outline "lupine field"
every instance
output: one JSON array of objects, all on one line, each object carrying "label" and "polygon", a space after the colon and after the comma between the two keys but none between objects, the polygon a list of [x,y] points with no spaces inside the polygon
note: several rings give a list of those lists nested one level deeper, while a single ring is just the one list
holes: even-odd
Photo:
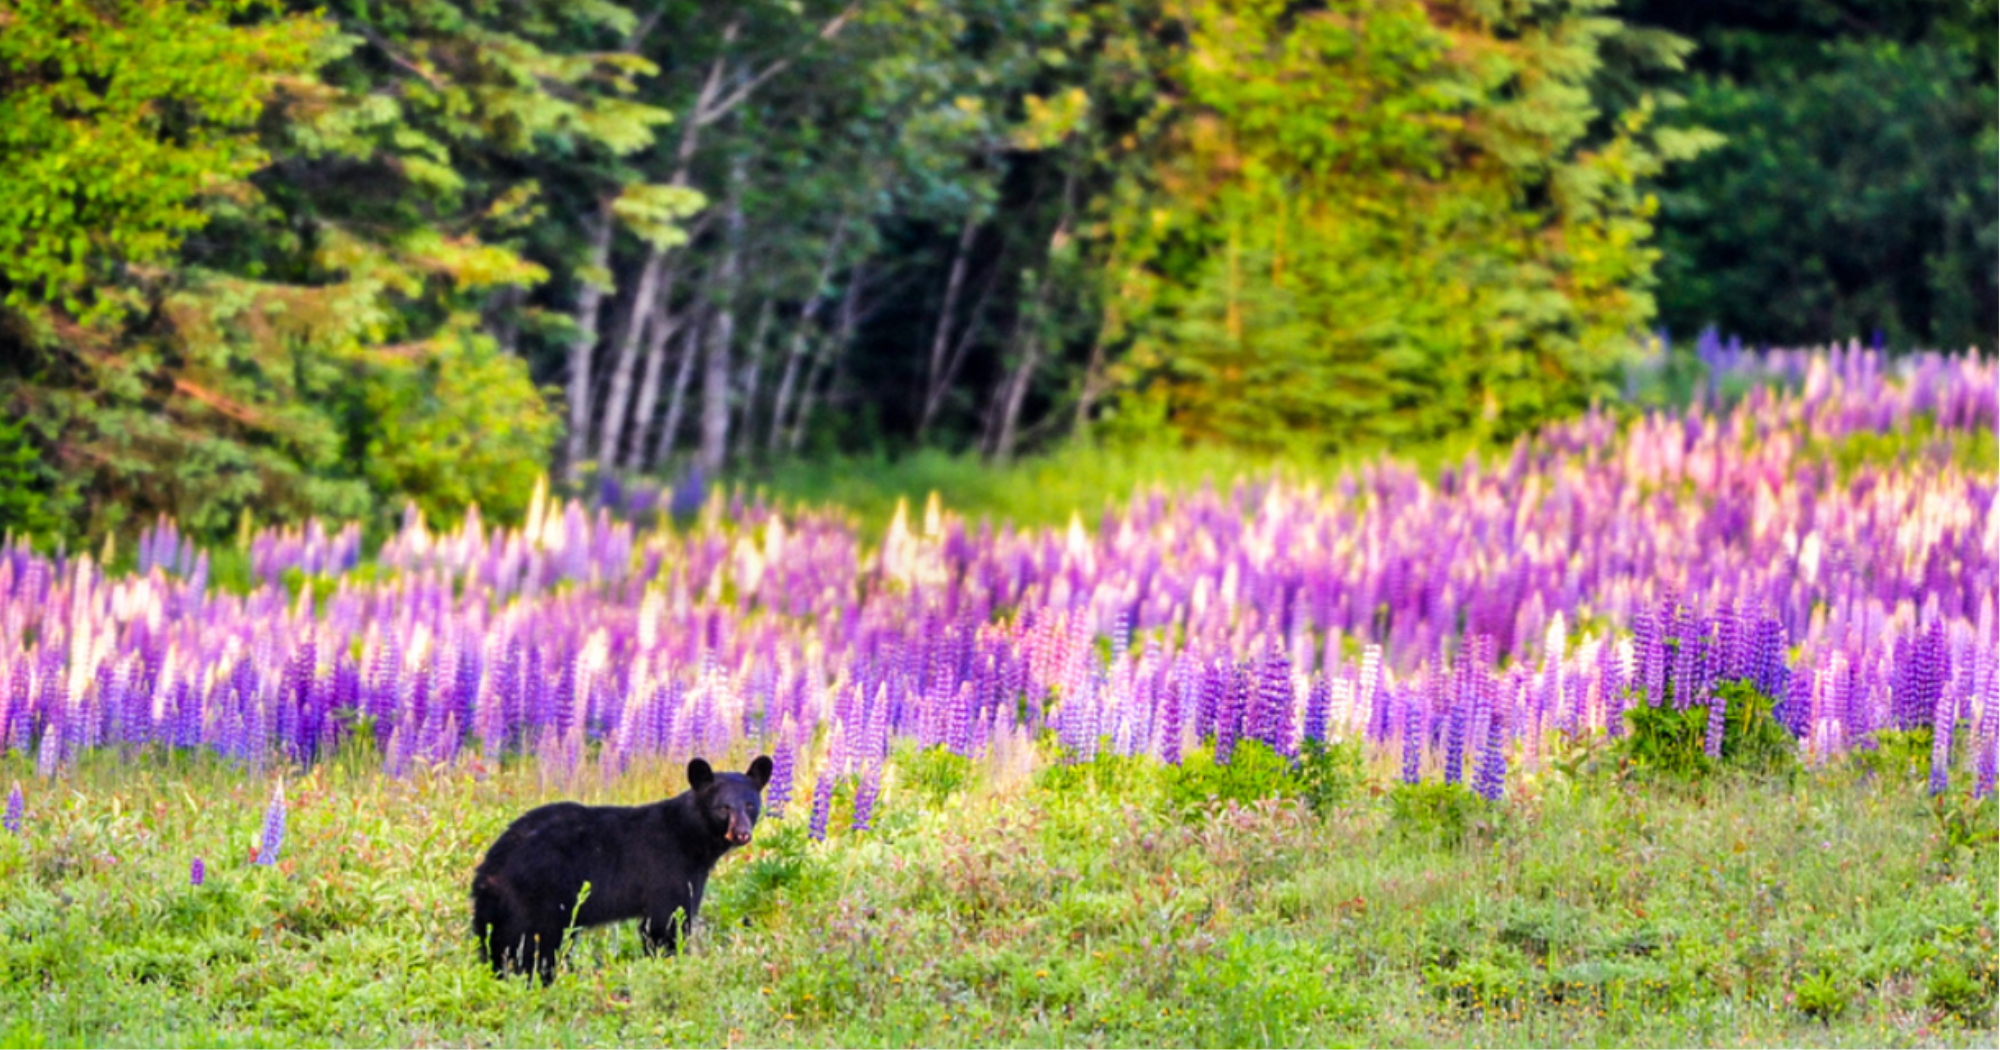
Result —
[{"label": "lupine field", "polygon": [[[1685,410],[1584,416],[1499,453],[1430,472],[1383,458],[1338,475],[1143,488],[1050,529],[962,518],[934,499],[872,538],[839,509],[801,508],[741,492],[612,493],[590,505],[538,496],[521,527],[407,520],[372,551],[351,524],[256,532],[231,551],[198,549],[163,520],[131,552],[44,554],[15,539],[0,556],[0,770],[10,787],[0,853],[0,1037],[15,1043],[1482,1044],[1992,1044],[1994,1026],[2000,547],[1992,357],[1829,352],[1709,353],[1709,388]],[[631,804],[678,792],[691,755],[739,769],[758,753],[776,759],[757,842],[723,862],[690,952],[644,959],[630,927],[585,935],[553,988],[492,980],[474,959],[464,892],[484,846],[519,812],[556,797]]]}]

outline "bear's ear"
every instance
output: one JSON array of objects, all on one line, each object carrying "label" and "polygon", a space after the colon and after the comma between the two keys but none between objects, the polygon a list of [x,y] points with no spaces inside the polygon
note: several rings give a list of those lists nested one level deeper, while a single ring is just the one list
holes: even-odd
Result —
[{"label": "bear's ear", "polygon": [[699,789],[714,781],[714,774],[710,765],[703,759],[698,757],[692,759],[689,763],[687,771],[688,779],[692,788]]},{"label": "bear's ear", "polygon": [[748,767],[747,774],[760,791],[768,784],[773,772],[773,762],[769,756],[758,756]]}]

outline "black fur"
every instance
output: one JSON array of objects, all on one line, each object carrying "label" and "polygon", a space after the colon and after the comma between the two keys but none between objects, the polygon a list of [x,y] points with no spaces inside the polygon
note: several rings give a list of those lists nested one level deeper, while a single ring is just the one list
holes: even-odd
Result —
[{"label": "black fur", "polygon": [[[638,807],[594,807],[568,802],[546,805],[522,815],[495,842],[475,872],[472,888],[474,930],[482,956],[498,974],[535,972],[550,982],[566,930],[639,918],[646,950],[676,952],[683,929],[696,918],[710,871],[726,852],[749,841],[773,767],[769,757],[758,757],[745,773],[715,774],[700,757],[688,763],[690,790],[670,799]],[[591,888],[579,907],[578,898],[586,881]]]}]

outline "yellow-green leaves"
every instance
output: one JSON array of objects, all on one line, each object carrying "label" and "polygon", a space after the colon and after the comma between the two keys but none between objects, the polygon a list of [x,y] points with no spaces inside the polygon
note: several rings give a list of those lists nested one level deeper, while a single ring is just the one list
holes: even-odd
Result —
[{"label": "yellow-green leaves", "polygon": [[657,248],[672,248],[687,242],[687,234],[680,222],[700,211],[706,204],[706,197],[698,191],[684,186],[639,183],[626,186],[611,207],[618,220],[642,239]]},{"label": "yellow-green leaves", "polygon": [[1655,145],[1642,105],[1592,139],[1597,112],[1589,91],[1606,41],[1621,29],[1596,0],[1527,5],[1351,0],[1308,11],[1268,0],[1206,0],[1181,8],[1189,43],[1173,78],[1179,93],[1148,193],[1129,195],[1116,223],[1124,231],[1113,280],[1128,290],[1129,372],[1185,436],[1301,452],[1457,433],[1501,438],[1589,398],[1651,313],[1651,210],[1638,186],[1670,159],[1709,144],[1697,133]]},{"label": "yellow-green leaves", "polygon": [[0,226],[0,282],[9,309],[49,303],[91,321],[116,313],[117,296],[99,296],[94,287],[120,265],[157,260],[206,221],[197,196],[240,179],[266,162],[253,127],[269,94],[287,80],[307,74],[326,24],[309,17],[272,18],[244,25],[232,24],[266,12],[251,0],[115,0],[0,0]]}]

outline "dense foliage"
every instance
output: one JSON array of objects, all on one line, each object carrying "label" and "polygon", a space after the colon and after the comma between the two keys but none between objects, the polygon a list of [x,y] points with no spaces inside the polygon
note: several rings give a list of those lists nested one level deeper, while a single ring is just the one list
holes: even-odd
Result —
[{"label": "dense foliage", "polygon": [[1118,321],[1137,330],[1127,366],[1155,379],[1147,391],[1179,432],[1254,446],[1321,450],[1455,433],[1506,437],[1600,397],[1651,313],[1651,200],[1641,188],[1667,161],[1692,156],[1712,140],[1684,132],[1652,133],[1652,100],[1623,114],[1601,114],[1587,89],[1620,26],[1593,4],[1426,4],[1382,1],[1301,14],[1281,3],[1210,3],[1190,7],[1188,45],[1174,70],[1178,117],[1153,179],[1160,190],[1134,202],[1117,259]]},{"label": "dense foliage", "polygon": [[409,498],[438,525],[477,503],[492,520],[519,522],[538,473],[577,495],[593,475],[743,475],[830,453],[884,456],[918,447],[1001,460],[1092,431],[1125,448],[1207,443],[1302,458],[1440,438],[1495,443],[1601,398],[1665,293],[1672,328],[1720,322],[1753,337],[1882,328],[1890,339],[1975,343],[1992,324],[1990,169],[1992,60],[1956,15],[1813,10],[1763,18],[1564,3],[1349,1],[1305,12],[1263,0],[925,0],[919,3],[586,3],[3,0],[0,52],[0,410],[0,459],[20,482],[0,504],[0,529],[130,539],[161,511],[210,541],[242,523],[363,517],[379,539]]},{"label": "dense foliage", "polygon": [[[493,5],[465,0],[331,5],[8,2],[6,38],[6,359],[0,389],[33,482],[6,526],[131,533],[161,510],[203,536],[224,536],[240,518],[383,515],[407,495],[440,522],[475,503],[517,521],[534,472],[652,471],[689,456],[710,472],[812,447],[903,434],[1003,457],[1091,417],[1106,394],[1165,365],[1178,376],[1217,375],[1202,317],[1222,271],[1275,251],[1312,292],[1300,322],[1250,315],[1269,367],[1324,376],[1323,361],[1361,358],[1385,374],[1221,427],[1176,406],[1169,419],[1184,433],[1267,447],[1324,406],[1313,448],[1460,425],[1466,413],[1422,406],[1470,399],[1505,432],[1579,402],[1647,313],[1645,226],[1635,183],[1658,166],[1632,120],[1596,137],[1585,82],[1615,22],[1570,11],[1484,13],[1371,2],[1296,21],[1255,2],[1184,9],[1139,2],[947,0],[918,5]],[[1349,96],[1254,99],[1202,70],[1239,62],[1270,64],[1249,86],[1358,77]],[[1253,210],[1272,194],[1298,194],[1303,210],[1229,240],[1204,216]],[[1399,319],[1355,342],[1328,325],[1356,296]],[[1379,251],[1404,252],[1383,279],[1339,292],[1333,273]],[[1380,40],[1368,69],[1349,68],[1335,26]],[[1194,401],[1250,404],[1241,381],[1216,377]],[[1156,293],[1106,313],[1145,269],[1159,269]],[[1443,265],[1465,272],[1463,296],[1413,279]],[[1446,359],[1471,369],[1438,387],[1412,377]],[[1259,157],[1245,182],[1230,149]],[[1395,68],[1450,55],[1419,76]]]},{"label": "dense foliage", "polygon": [[1821,0],[1746,4],[1677,1],[1626,4],[1630,19],[1683,34],[1697,42],[1682,91],[1689,104],[1673,118],[1722,133],[1724,145],[1661,176],[1661,322],[1684,336],[1708,325],[1779,344],[1833,332],[1867,337],[1873,332],[1893,346],[1990,347],[2000,323],[2000,182],[2000,132],[1996,132],[1995,5],[1988,0],[1926,0],[1898,3]]}]

